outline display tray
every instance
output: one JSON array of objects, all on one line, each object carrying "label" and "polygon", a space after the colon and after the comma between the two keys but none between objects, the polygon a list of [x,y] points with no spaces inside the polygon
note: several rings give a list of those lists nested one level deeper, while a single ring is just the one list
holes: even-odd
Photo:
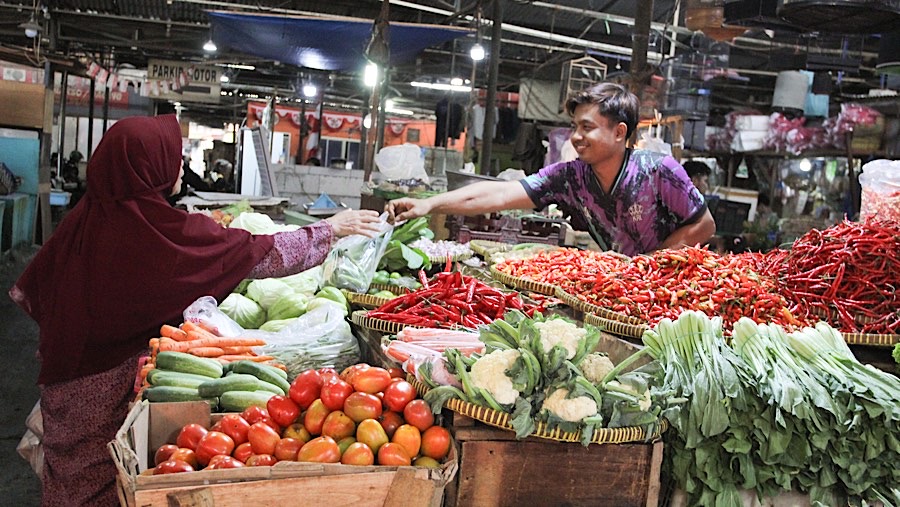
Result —
[{"label": "display tray", "polygon": [[365,329],[376,331],[388,334],[396,334],[406,327],[415,327],[419,328],[424,326],[404,324],[397,323],[380,319],[372,318],[366,316],[368,310],[358,310],[351,313],[351,322],[356,325]]},{"label": "display tray", "polygon": [[[463,253],[450,256],[450,262],[459,262],[464,261],[470,259],[473,255],[472,251],[469,253]],[[429,256],[429,260],[433,266],[438,266],[443,267],[447,262],[447,256],[440,257],[438,256]]]},{"label": "display tray", "polygon": [[862,345],[884,347],[893,347],[900,343],[900,335],[896,334],[873,334],[851,333],[841,333],[843,336],[846,343],[852,345]]},{"label": "display tray", "polygon": [[493,265],[490,269],[491,277],[509,286],[514,287],[520,290],[525,290],[551,296],[555,296],[558,290],[558,286],[547,283],[539,282],[509,275],[498,270]]},{"label": "display tray", "polygon": [[371,289],[382,290],[386,290],[398,295],[404,295],[409,291],[411,292],[415,289],[409,289],[395,285],[389,284],[371,283],[369,287]]},{"label": "display tray", "polygon": [[[668,420],[661,418],[656,428],[648,433],[645,429],[638,427],[606,428],[596,428],[590,442],[597,444],[612,444],[650,441],[658,438],[668,429]],[[509,420],[510,414],[498,411],[454,398],[447,401],[444,406],[452,411],[491,426],[511,431],[515,431]],[[536,422],[536,429],[529,436],[562,442],[581,443],[581,433],[567,432],[550,428],[543,422]],[[424,396],[428,392],[429,388],[413,376],[408,375],[407,379],[416,389],[420,396]]]},{"label": "display tray", "polygon": [[604,331],[608,333],[627,338],[640,340],[645,332],[650,327],[646,325],[636,325],[609,319],[590,313],[585,313],[583,323],[599,327]]},{"label": "display tray", "polygon": [[634,326],[646,326],[646,323],[637,318],[616,312],[603,307],[586,302],[558,287],[558,291],[555,295],[566,304],[586,314],[592,314],[602,318],[627,324]]},{"label": "display tray", "polygon": [[369,294],[364,294],[351,292],[347,292],[346,296],[350,304],[353,305],[369,309],[377,308],[391,300],[391,298],[380,297]]},{"label": "display tray", "polygon": [[495,253],[508,251],[515,245],[487,240],[470,240],[469,245],[470,249],[476,254],[486,259]]}]

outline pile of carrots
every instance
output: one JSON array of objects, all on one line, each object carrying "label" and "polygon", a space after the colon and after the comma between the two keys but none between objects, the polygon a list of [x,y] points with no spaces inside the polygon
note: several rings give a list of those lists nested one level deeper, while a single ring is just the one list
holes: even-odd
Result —
[{"label": "pile of carrots", "polygon": [[149,340],[150,358],[141,368],[141,378],[145,377],[148,371],[155,367],[156,353],[164,351],[173,351],[187,353],[200,357],[211,358],[225,364],[242,360],[248,360],[256,362],[265,362],[274,366],[284,369],[284,366],[273,362],[275,357],[266,355],[259,355],[252,351],[253,347],[263,346],[267,343],[260,338],[236,337],[228,337],[219,335],[216,329],[208,327],[201,323],[185,322],[177,327],[165,324],[160,327],[160,337],[156,337]]}]

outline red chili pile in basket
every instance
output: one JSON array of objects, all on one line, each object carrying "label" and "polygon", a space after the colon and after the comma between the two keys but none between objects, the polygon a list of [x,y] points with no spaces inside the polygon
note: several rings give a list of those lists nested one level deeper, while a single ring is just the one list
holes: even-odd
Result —
[{"label": "red chili pile in basket", "polygon": [[758,322],[776,323],[789,328],[804,324],[804,319],[797,319],[789,309],[788,301],[778,293],[775,278],[760,275],[755,267],[763,261],[758,254],[749,254],[721,256],[702,248],[685,248],[678,250],[663,250],[633,257],[630,263],[622,263],[618,270],[599,272],[591,278],[576,281],[574,294],[584,301],[616,312],[635,317],[652,325],[665,318],[676,319],[683,310],[698,310],[710,316],[722,316],[724,326],[728,328],[741,317],[746,316]]},{"label": "red chili pile in basket", "polygon": [[496,269],[511,276],[549,284],[559,286],[566,290],[570,289],[578,279],[601,272],[619,270],[623,262],[629,262],[628,257],[612,252],[601,252],[573,249],[560,249],[558,250],[542,251],[533,256],[520,259],[509,259],[495,265]]},{"label": "red chili pile in basket", "polygon": [[429,282],[420,271],[420,278],[423,285],[421,289],[395,298],[374,310],[367,312],[366,316],[396,323],[426,327],[475,327],[480,324],[486,324],[502,317],[508,309],[518,309],[530,316],[541,307],[534,305],[524,304],[517,293],[505,293],[474,278],[457,272],[440,272]]},{"label": "red chili pile in basket", "polygon": [[869,218],[863,222],[845,221],[822,231],[814,229],[797,239],[785,259],[779,277],[785,295],[792,299],[799,308],[806,308],[810,319],[826,318],[830,324],[843,332],[894,334],[900,332],[900,231],[900,223]]}]

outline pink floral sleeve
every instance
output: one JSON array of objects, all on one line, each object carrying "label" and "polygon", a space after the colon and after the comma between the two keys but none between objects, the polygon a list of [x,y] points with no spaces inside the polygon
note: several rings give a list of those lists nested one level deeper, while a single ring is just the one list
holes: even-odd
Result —
[{"label": "pink floral sleeve", "polygon": [[306,270],[320,264],[324,261],[329,250],[333,239],[333,230],[329,223],[322,221],[303,227],[295,231],[276,233],[274,237],[274,246],[269,252],[254,268],[247,277],[252,279],[286,276]]}]

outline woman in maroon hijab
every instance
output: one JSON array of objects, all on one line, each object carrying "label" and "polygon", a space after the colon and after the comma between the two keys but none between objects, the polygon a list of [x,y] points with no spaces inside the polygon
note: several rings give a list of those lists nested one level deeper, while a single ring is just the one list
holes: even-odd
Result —
[{"label": "woman in maroon hijab", "polygon": [[254,236],[245,230],[223,228],[207,217],[172,208],[165,198],[181,189],[181,129],[174,115],[151,118],[136,117],[120,120],[106,133],[90,161],[88,192],[44,245],[9,294],[40,325],[40,384],[44,431],[43,505],[118,505],[115,484],[116,470],[106,447],[126,417],[140,356],[163,322],[176,325],[182,321],[181,312],[196,299],[209,293],[221,301],[243,278],[285,276],[322,263],[335,236],[377,233],[379,215],[373,211],[349,211],[293,232]]}]

